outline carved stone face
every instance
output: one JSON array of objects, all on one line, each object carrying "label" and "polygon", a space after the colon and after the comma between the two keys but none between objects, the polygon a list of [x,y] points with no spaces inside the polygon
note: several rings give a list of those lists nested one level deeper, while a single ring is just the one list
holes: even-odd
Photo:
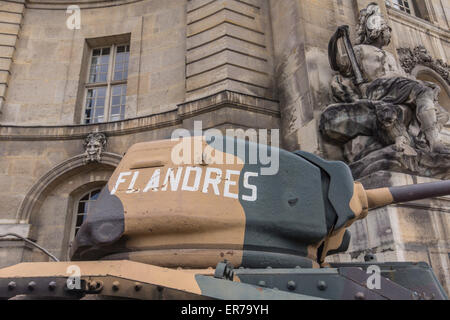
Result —
[{"label": "carved stone face", "polygon": [[86,147],[86,151],[89,156],[95,155],[101,150],[102,146],[102,144],[97,140],[92,140],[94,141],[89,141],[89,142]]},{"label": "carved stone face", "polygon": [[377,108],[376,113],[377,118],[380,123],[385,127],[390,127],[394,125],[398,118],[398,114],[396,109],[391,106],[384,106]]},{"label": "carved stone face", "polygon": [[93,133],[86,136],[85,143],[84,142],[86,162],[95,161],[100,161],[103,150],[106,144],[106,137],[104,134],[100,133]]}]

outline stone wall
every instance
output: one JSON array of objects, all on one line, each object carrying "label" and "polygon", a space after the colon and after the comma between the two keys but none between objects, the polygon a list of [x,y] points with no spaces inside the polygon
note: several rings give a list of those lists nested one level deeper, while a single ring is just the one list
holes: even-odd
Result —
[{"label": "stone wall", "polygon": [[21,0],[13,2],[5,1],[0,1],[0,31],[1,29],[0,38],[0,114],[1,114],[6,94],[7,89],[9,85],[9,80],[11,73],[11,68],[14,54],[19,36],[24,10],[25,0]]},{"label": "stone wall", "polygon": [[0,120],[1,124],[40,125],[63,125],[80,123],[80,110],[84,103],[79,91],[84,82],[80,75],[87,67],[88,59],[84,54],[88,45],[86,39],[131,34],[126,116],[129,118],[162,112],[172,109],[185,100],[185,59],[186,37],[186,2],[177,0],[134,1],[127,4],[94,8],[81,8],[81,30],[71,30],[66,27],[66,21],[69,16],[66,12],[67,5],[52,7],[48,5],[38,5],[36,0],[25,12],[12,68],[8,96]]},{"label": "stone wall", "polygon": [[186,83],[187,99],[190,100],[225,90],[229,90],[269,98],[275,98],[273,84],[272,41],[269,9],[267,0],[230,1],[226,0],[211,1],[207,0],[189,0],[187,7],[187,22]]}]

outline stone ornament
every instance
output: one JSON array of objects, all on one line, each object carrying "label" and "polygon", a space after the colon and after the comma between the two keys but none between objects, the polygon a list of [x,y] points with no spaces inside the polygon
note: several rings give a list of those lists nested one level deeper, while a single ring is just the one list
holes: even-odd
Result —
[{"label": "stone ornament", "polygon": [[444,62],[440,59],[434,60],[423,45],[415,47],[412,51],[410,48],[401,48],[397,49],[397,50],[402,68],[410,75],[412,71],[417,65],[422,65],[427,67],[435,71],[450,85],[450,65]]},{"label": "stone ornament", "polygon": [[98,133],[91,133],[86,137],[83,145],[85,149],[84,156],[85,154],[85,163],[94,162],[100,162],[103,153],[106,147],[107,139],[105,134],[96,132]]},{"label": "stone ornament", "polygon": [[[328,106],[321,116],[320,131],[325,139],[341,146],[355,178],[359,178],[380,170],[388,170],[439,178],[450,178],[450,142],[441,131],[443,127],[449,120],[450,116],[438,102],[440,87],[434,83],[419,80],[405,72],[404,68],[410,70],[414,64],[433,64],[433,60],[422,46],[407,54],[403,54],[402,66],[391,53],[383,49],[391,40],[391,29],[382,15],[379,6],[375,3],[370,3],[366,9],[361,10],[357,32],[358,37],[355,46],[351,43],[347,26],[340,26],[329,42],[329,57],[331,68],[336,72],[330,84],[333,99],[336,103]],[[435,65],[445,66],[436,62]]]}]

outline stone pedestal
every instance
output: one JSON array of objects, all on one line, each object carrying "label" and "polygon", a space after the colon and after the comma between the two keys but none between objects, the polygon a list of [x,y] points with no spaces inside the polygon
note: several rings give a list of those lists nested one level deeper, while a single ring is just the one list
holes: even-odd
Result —
[{"label": "stone pedestal", "polygon": [[[446,291],[450,292],[450,206],[450,196],[416,201],[408,203],[393,205],[371,211],[365,220],[357,222],[349,228],[352,235],[351,243],[347,253],[328,257],[329,262],[355,262],[364,261],[364,256],[368,253],[374,253],[378,262],[388,262],[401,261],[416,262],[423,261],[431,265],[437,277]],[[382,187],[397,186],[437,181],[433,179],[394,172],[381,171],[365,177],[359,180],[367,189]]]}]

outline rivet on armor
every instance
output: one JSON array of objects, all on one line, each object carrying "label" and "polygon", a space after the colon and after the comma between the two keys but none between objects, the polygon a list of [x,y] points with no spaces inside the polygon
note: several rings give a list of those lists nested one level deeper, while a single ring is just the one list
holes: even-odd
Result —
[{"label": "rivet on armor", "polygon": [[287,284],[287,288],[292,291],[296,289],[296,284],[295,282],[291,280],[291,282],[290,280]]},{"label": "rivet on armor", "polygon": [[112,285],[112,289],[115,291],[118,291],[119,289],[119,285],[120,285],[119,281],[114,281]]},{"label": "rivet on armor", "polygon": [[16,283],[13,281],[12,281],[8,283],[8,289],[10,290],[14,290],[16,287]]},{"label": "rivet on armor", "polygon": [[28,283],[28,288],[30,291],[34,290],[36,286],[36,282],[32,281]]},{"label": "rivet on armor", "polygon": [[355,295],[355,299],[360,300],[365,300],[365,296],[363,292],[357,292]]},{"label": "rivet on armor", "polygon": [[48,286],[49,290],[53,291],[54,290],[55,290],[57,285],[55,281],[51,281]]},{"label": "rivet on armor", "polygon": [[326,290],[327,286],[326,282],[322,280],[320,280],[317,285],[318,289],[322,291]]}]

